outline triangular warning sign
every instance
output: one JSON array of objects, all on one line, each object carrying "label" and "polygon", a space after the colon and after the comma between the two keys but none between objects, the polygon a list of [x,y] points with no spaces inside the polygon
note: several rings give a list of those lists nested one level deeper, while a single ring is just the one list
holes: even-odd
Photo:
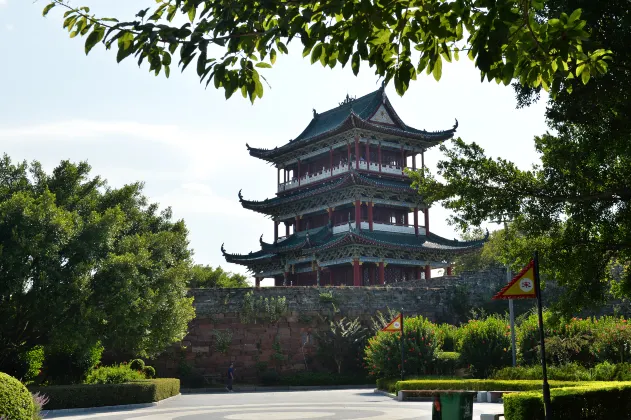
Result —
[{"label": "triangular warning sign", "polygon": [[534,271],[534,262],[532,259],[512,280],[512,281],[493,297],[494,300],[499,299],[521,299],[536,298]]},{"label": "triangular warning sign", "polygon": [[401,318],[401,314],[398,315],[398,316],[394,318],[395,319],[388,324],[388,325],[381,329],[381,331],[390,332],[396,332],[401,331],[401,325],[402,327]]}]

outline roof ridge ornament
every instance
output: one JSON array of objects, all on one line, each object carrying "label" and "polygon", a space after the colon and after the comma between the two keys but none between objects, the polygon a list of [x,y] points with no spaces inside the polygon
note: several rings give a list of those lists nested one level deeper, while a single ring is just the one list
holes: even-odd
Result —
[{"label": "roof ridge ornament", "polygon": [[339,103],[339,106],[342,106],[352,102],[356,100],[356,97],[350,97],[348,93],[343,101]]},{"label": "roof ridge ornament", "polygon": [[318,114],[315,108],[312,109],[313,113],[313,118],[316,118]]},{"label": "roof ridge ornament", "polygon": [[222,243],[221,248],[220,247],[223,256],[227,256],[225,255],[227,254],[225,249],[224,247],[224,243]]},{"label": "roof ridge ornament", "polygon": [[454,132],[458,127],[459,123],[458,125],[458,121],[459,120],[455,119],[455,123],[453,127]]},{"label": "roof ridge ornament", "polygon": [[238,196],[241,203],[243,201],[242,190],[241,188],[238,193]]}]

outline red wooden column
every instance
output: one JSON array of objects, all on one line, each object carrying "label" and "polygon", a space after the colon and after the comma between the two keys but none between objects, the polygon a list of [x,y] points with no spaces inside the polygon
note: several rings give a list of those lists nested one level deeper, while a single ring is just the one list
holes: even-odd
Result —
[{"label": "red wooden column", "polygon": [[426,265],[425,268],[425,279],[431,279],[431,269],[430,265]]},{"label": "red wooden column", "polygon": [[359,169],[359,136],[355,136],[355,155],[356,169]]},{"label": "red wooden column", "polygon": [[298,184],[300,187],[301,170],[301,162],[299,158],[298,161],[298,165],[297,172],[298,172],[297,176],[298,180]]},{"label": "red wooden column", "polygon": [[427,207],[424,211],[425,226],[426,234],[427,235],[429,235],[430,231],[429,222],[429,210]]},{"label": "red wooden column", "polygon": [[372,266],[368,269],[370,270],[369,273],[370,285],[374,285],[375,283],[375,275],[376,267],[374,266]]},{"label": "red wooden column", "polygon": [[415,235],[417,236],[419,235],[418,216],[418,207],[415,207],[414,210],[414,223]]},{"label": "red wooden column", "polygon": [[256,288],[260,288],[260,286],[261,278],[259,277],[255,277],[255,286]]},{"label": "red wooden column", "polygon": [[385,284],[385,266],[383,261],[381,262],[379,262],[379,266],[378,271],[379,273],[378,278],[378,284],[382,285]]},{"label": "red wooden column", "polygon": [[453,267],[449,266],[447,268],[447,276],[452,276],[452,268]]},{"label": "red wooden column", "polygon": [[276,221],[274,221],[274,242],[276,242],[278,241],[279,225],[280,222]]},{"label": "red wooden column", "polygon": [[286,236],[287,238],[290,234],[290,224],[287,222],[285,222],[285,230]]},{"label": "red wooden column", "polygon": [[408,226],[409,224],[409,217],[407,212],[407,210],[405,214],[404,212],[404,218],[403,222],[404,226]]},{"label": "red wooden column", "polygon": [[370,170],[370,153],[369,144],[369,140],[367,139],[365,150],[367,166],[367,170]]},{"label": "red wooden column", "polygon": [[356,286],[361,286],[360,277],[360,270],[359,259],[355,258],[357,259],[353,259],[353,285]]},{"label": "red wooden column", "polygon": [[378,154],[379,168],[379,172],[383,171],[382,170],[382,160],[381,147],[381,143],[379,143],[378,148]]},{"label": "red wooden column", "polygon": [[415,170],[416,170],[416,154],[413,154],[412,157],[412,169]]},{"label": "red wooden column", "polygon": [[331,147],[330,151],[329,156],[330,154],[330,168],[331,176],[333,176],[333,150]]},{"label": "red wooden column", "polygon": [[420,280],[421,278],[421,268],[420,266],[416,266],[415,269],[415,278],[416,280]]},{"label": "red wooden column", "polygon": [[280,185],[280,168],[277,168],[277,185]]},{"label": "red wooden column", "polygon": [[361,202],[360,200],[356,200],[355,203],[355,215],[356,229],[358,229],[358,231],[361,227]]},{"label": "red wooden column", "polygon": [[405,153],[402,145],[401,148],[401,162],[402,174],[403,172],[403,167],[404,169],[406,165],[405,158]]},{"label": "red wooden column", "polygon": [[372,201],[367,203],[368,207],[368,214],[369,230],[372,231],[373,231],[373,203]]},{"label": "red wooden column", "polygon": [[[424,152],[425,151],[421,152],[421,168],[424,169],[425,169],[424,158]],[[424,175],[424,172],[423,173]]]},{"label": "red wooden column", "polygon": [[299,232],[300,230],[300,218],[301,217],[297,216],[295,218],[295,227],[294,232]]}]

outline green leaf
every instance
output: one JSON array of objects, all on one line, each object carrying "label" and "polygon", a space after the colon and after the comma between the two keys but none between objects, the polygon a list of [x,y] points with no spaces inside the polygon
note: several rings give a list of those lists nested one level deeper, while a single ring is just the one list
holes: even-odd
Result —
[{"label": "green leaf", "polygon": [[352,56],[351,63],[351,67],[353,72],[356,77],[358,73],[360,68],[360,57],[359,52],[355,52]]},{"label": "green leaf", "polygon": [[195,2],[190,2],[194,5],[188,10],[188,16],[191,23],[195,20],[196,12]]},{"label": "green leaf", "polygon": [[323,53],[323,45],[322,43],[318,43],[313,49],[311,55],[311,64],[313,64],[317,61],[319,61]]},{"label": "green leaf", "polygon": [[53,7],[57,6],[56,5],[55,3],[51,3],[47,5],[43,10],[42,16],[47,16],[47,15]]},{"label": "green leaf", "polygon": [[590,78],[590,68],[586,66],[585,67],[581,74],[581,77],[583,84],[587,84]]},{"label": "green leaf", "polygon": [[88,36],[85,43],[85,53],[86,55],[90,52],[93,47],[103,39],[104,35],[104,27],[97,25],[93,30]]},{"label": "green leaf", "polygon": [[275,64],[276,59],[276,55],[277,55],[276,51],[273,47],[270,52],[270,61],[272,65]]},{"label": "green leaf", "polygon": [[440,79],[442,75],[442,61],[440,56],[437,56],[436,59],[432,73],[436,81],[440,81]]},{"label": "green leaf", "polygon": [[568,24],[574,23],[573,22],[580,18],[582,11],[583,10],[579,8],[579,9],[574,10],[570,16],[569,15]]},{"label": "green leaf", "polygon": [[255,66],[255,67],[262,68],[272,68],[272,65],[268,64],[270,63],[262,62],[258,62]]}]

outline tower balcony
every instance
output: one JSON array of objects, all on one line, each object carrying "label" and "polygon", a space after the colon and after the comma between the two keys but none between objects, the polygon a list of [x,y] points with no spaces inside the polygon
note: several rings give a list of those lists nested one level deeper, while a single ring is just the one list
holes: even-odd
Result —
[{"label": "tower balcony", "polygon": [[[331,168],[323,167],[318,173],[307,173],[299,178],[295,178],[286,182],[278,184],[278,191],[279,193],[303,186],[315,183],[350,171],[351,169],[347,163],[343,163]],[[380,164],[372,162],[360,161],[357,168],[360,170],[376,173],[404,176],[404,168],[400,166]]]},{"label": "tower balcony", "polygon": [[[381,231],[385,232],[415,235],[415,229],[414,225],[398,224],[379,222],[373,222],[373,231]],[[332,227],[333,234],[343,233],[349,231],[349,225],[346,221],[346,223],[339,224]],[[361,229],[366,231],[370,230],[370,225],[368,221],[361,221]],[[419,235],[426,235],[426,230],[424,226],[418,226]],[[354,225],[354,221],[350,222]]]}]

